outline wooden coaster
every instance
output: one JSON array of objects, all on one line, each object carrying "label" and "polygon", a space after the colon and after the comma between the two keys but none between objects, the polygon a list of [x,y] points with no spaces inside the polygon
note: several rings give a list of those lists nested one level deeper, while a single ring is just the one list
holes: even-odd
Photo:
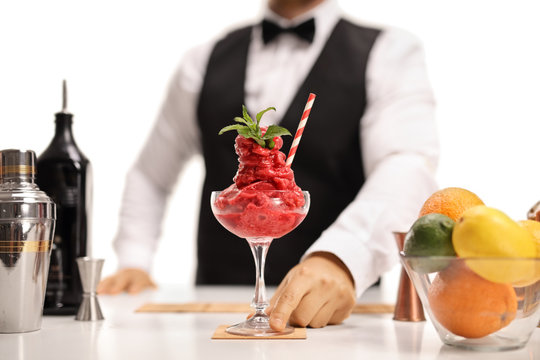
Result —
[{"label": "wooden coaster", "polygon": [[[157,303],[148,303],[137,309],[136,312],[201,312],[244,313],[249,313],[252,311],[250,305],[246,303],[179,303],[175,304]],[[390,314],[394,312],[394,305],[386,304],[357,304],[353,309],[352,314]]]},{"label": "wooden coaster", "polygon": [[307,337],[305,328],[294,328],[293,333],[288,334],[284,335],[264,336],[245,336],[230,334],[226,332],[226,328],[231,325],[220,325],[215,331],[211,339],[237,339],[235,340],[252,339],[258,340],[265,339],[298,339],[296,340],[306,339]]},{"label": "wooden coaster", "polygon": [[148,303],[137,309],[136,312],[221,312],[226,313],[230,312],[247,313],[251,312],[251,308],[249,304],[245,303],[184,303],[172,304]]},{"label": "wooden coaster", "polygon": [[354,314],[386,314],[390,313],[390,314],[394,313],[395,307],[394,305],[388,304],[356,304],[353,309],[352,312]]}]

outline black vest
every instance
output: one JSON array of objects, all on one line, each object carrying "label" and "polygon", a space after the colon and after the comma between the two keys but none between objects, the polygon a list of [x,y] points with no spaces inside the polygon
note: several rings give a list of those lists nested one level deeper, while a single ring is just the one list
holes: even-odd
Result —
[{"label": "black vest", "polygon": [[[365,73],[368,56],[379,31],[355,25],[345,20],[340,20],[307,77],[300,87],[287,111],[277,109],[278,113],[284,114],[280,125],[289,129],[294,134],[310,91],[317,95],[297,153],[292,166],[297,184],[303,189],[310,192],[312,201],[309,213],[303,223],[289,234],[273,241],[267,257],[265,276],[267,284],[278,284],[309,247],[356,196],[364,181],[364,176],[359,137],[359,123],[366,105]],[[238,163],[234,148],[234,136],[232,132],[219,136],[218,132],[222,127],[234,123],[233,118],[241,115],[241,107],[244,103],[244,86],[248,48],[253,27],[246,27],[233,32],[217,43],[210,57],[198,105],[198,123],[200,127],[206,172],[201,202],[197,252],[198,259],[196,277],[196,284],[253,284],[255,280],[254,262],[246,240],[236,237],[222,227],[213,216],[210,206],[210,192],[216,190],[223,190],[230,185],[237,170]],[[287,155],[293,137],[284,137],[285,144],[282,150]],[[263,109],[247,109],[252,115]]]}]

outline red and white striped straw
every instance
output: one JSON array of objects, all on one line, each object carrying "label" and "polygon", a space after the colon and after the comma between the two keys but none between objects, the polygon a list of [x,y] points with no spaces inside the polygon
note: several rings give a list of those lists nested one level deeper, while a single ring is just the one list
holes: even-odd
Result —
[{"label": "red and white striped straw", "polygon": [[314,102],[316,95],[312,93],[310,93],[306,104],[299,124],[292,143],[286,162],[286,166],[291,166],[304,130],[306,124]]},{"label": "red and white striped straw", "polygon": [[300,140],[304,132],[304,128],[306,127],[307,120],[311,111],[311,108],[315,99],[316,94],[310,93],[306,105],[302,114],[302,119],[301,117],[300,122],[298,125],[298,129],[296,129],[296,133],[294,136],[293,142],[291,146],[291,150],[289,150],[289,154],[285,163],[285,165],[290,167],[294,158],[294,153],[295,155],[298,148],[298,144],[300,144]]}]

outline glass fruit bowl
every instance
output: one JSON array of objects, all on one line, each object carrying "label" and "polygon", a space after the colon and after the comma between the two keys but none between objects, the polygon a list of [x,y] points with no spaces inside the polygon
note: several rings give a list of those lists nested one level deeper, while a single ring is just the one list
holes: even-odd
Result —
[{"label": "glass fruit bowl", "polygon": [[540,321],[540,258],[476,258],[407,256],[401,251],[400,259],[419,296],[423,306],[440,337],[443,343],[468,349],[489,351],[517,349],[525,346]]}]

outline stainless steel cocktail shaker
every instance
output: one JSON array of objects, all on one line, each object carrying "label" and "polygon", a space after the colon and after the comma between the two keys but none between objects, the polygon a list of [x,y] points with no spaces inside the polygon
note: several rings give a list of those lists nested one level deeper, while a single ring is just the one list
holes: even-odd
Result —
[{"label": "stainless steel cocktail shaker", "polygon": [[49,197],[34,184],[35,174],[35,152],[28,150],[16,150],[11,149],[0,151],[0,333],[13,333],[33,331],[40,329],[50,256],[56,216],[56,207]]}]

